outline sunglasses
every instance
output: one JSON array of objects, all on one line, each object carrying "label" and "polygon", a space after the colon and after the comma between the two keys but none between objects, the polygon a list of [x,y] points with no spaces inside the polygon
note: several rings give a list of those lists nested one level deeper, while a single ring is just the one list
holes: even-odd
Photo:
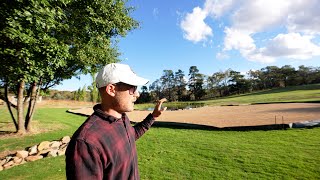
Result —
[{"label": "sunglasses", "polygon": [[127,86],[131,87],[129,89],[129,94],[131,95],[135,94],[136,90],[137,90],[137,86],[134,86],[120,82],[118,83],[113,84],[116,85],[123,85],[129,87]]}]

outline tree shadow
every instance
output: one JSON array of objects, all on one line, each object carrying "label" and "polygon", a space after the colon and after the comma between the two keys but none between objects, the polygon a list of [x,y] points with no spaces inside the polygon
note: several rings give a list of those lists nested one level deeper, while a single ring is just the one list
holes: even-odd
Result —
[{"label": "tree shadow", "polygon": [[[222,127],[218,127],[205,125],[188,123],[175,122],[163,121],[155,121],[153,125],[151,126],[154,128],[162,128],[181,129],[201,130],[214,131],[260,131],[279,130],[285,130],[289,128],[289,124],[272,124],[266,125],[246,126],[238,126]],[[67,111],[69,113],[88,117],[89,115]],[[131,124],[135,124],[139,122],[136,122],[130,121]]]},{"label": "tree shadow", "polygon": [[11,135],[16,135],[16,131],[0,131],[0,140],[2,137],[13,136]]},{"label": "tree shadow", "polygon": [[[268,125],[248,126],[239,126],[223,127],[219,127],[204,125],[188,123],[171,122],[163,121],[156,121],[152,126],[152,128],[161,128],[180,129],[200,130],[215,131],[259,131],[264,130],[262,131],[275,130],[284,130],[290,127],[289,126],[288,124],[276,124]],[[134,124],[137,122],[130,122]]]},{"label": "tree shadow", "polygon": [[[8,130],[6,130],[7,129],[9,128],[3,128],[3,127],[7,127],[9,125],[13,123],[11,122],[0,122],[0,138],[4,136],[6,136],[11,135],[16,133],[16,131]],[[5,129],[4,131],[3,129],[4,129]]]}]

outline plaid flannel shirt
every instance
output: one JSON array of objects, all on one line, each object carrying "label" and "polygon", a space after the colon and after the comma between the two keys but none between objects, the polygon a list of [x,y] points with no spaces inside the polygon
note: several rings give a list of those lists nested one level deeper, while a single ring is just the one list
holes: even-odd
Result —
[{"label": "plaid flannel shirt", "polygon": [[130,122],[126,114],[123,114],[122,118],[117,119],[104,113],[101,109],[101,105],[99,104],[94,107],[94,112],[79,128],[74,134],[70,142],[66,151],[66,173],[67,179],[135,179],[139,179],[138,165],[137,160],[137,154],[135,141],[141,136],[150,128],[154,121],[154,117],[150,114],[141,122],[136,124],[135,126],[131,126]]}]

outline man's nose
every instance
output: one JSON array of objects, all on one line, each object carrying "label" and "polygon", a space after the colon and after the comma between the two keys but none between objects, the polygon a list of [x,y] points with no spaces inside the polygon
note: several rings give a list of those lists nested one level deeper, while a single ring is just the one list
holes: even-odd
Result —
[{"label": "man's nose", "polygon": [[134,94],[134,96],[138,98],[139,96],[140,98],[140,94],[138,90],[136,90]]}]

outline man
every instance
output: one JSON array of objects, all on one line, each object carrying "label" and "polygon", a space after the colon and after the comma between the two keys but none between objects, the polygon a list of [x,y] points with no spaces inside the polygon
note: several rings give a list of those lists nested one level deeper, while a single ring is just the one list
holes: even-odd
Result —
[{"label": "man", "polygon": [[132,127],[126,113],[134,110],[134,103],[139,96],[137,90],[137,86],[146,84],[149,81],[138,76],[132,71],[128,65],[113,63],[105,66],[98,74],[96,78],[96,82],[101,96],[101,103],[94,106],[94,112],[79,128],[74,134],[70,142],[66,151],[66,173],[67,179],[139,179],[138,165],[137,160],[137,154],[135,141],[145,133],[151,126],[156,118],[160,116],[165,109],[161,110],[161,105],[167,99],[161,99],[156,105],[154,111],[147,116],[142,122],[138,123]]}]

